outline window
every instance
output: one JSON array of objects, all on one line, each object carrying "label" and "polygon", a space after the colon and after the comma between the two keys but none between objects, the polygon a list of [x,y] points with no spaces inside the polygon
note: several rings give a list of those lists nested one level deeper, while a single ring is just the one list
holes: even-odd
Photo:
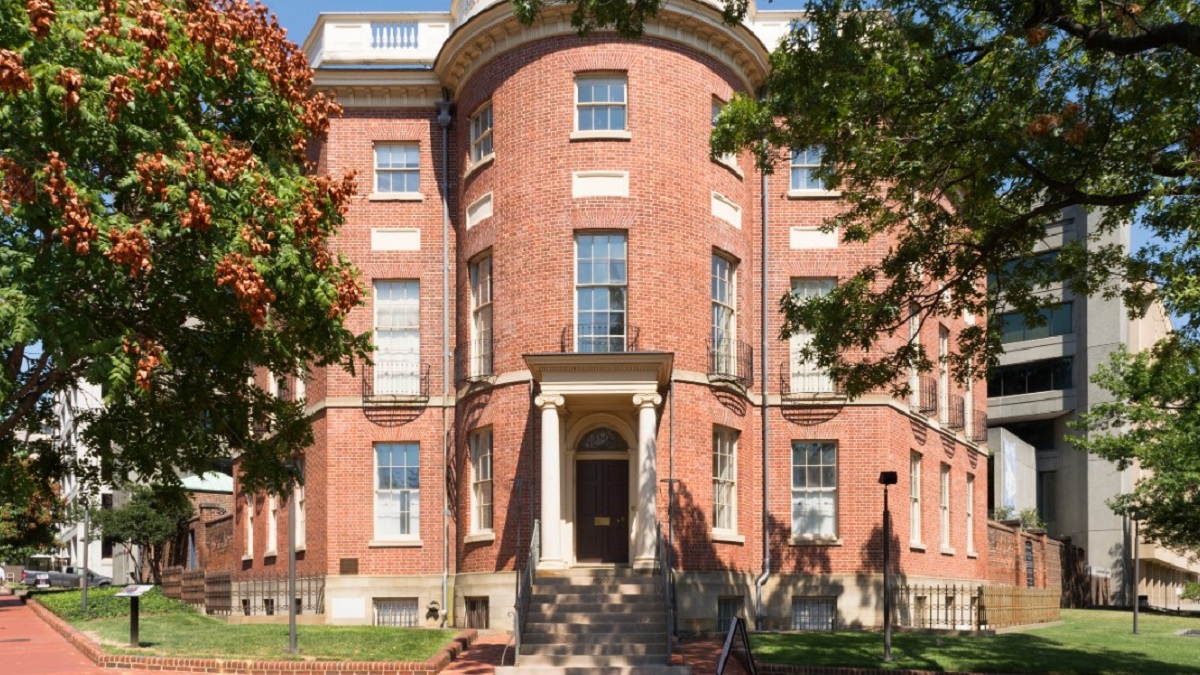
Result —
[{"label": "window", "polygon": [[837,537],[837,446],[832,442],[792,441],[792,537],[831,539]]},{"label": "window", "polygon": [[[302,549],[306,547],[306,529],[307,525],[306,506],[306,489],[303,483],[297,482],[294,487],[294,490],[292,498],[296,500],[295,548]],[[303,475],[303,468],[300,468],[301,475]]]},{"label": "window", "polygon": [[402,144],[377,144],[374,149],[375,155],[375,193],[419,193],[419,146],[416,142]]},{"label": "window", "polygon": [[471,159],[472,163],[479,163],[493,154],[493,141],[492,137],[493,117],[493,109],[490,101],[474,115],[470,119],[470,137]]},{"label": "window", "polygon": [[402,538],[417,538],[419,531],[419,444],[414,442],[404,443],[381,443],[375,445],[376,463],[375,508],[375,538],[379,540]]},{"label": "window", "polygon": [[968,554],[975,554],[974,526],[974,507],[975,485],[975,478],[973,474],[968,474],[966,485],[966,546]]},{"label": "window", "polygon": [[375,326],[374,339],[377,350],[374,356],[374,393],[379,394],[414,395],[420,393],[420,327],[419,282],[414,280],[404,281],[374,281]]},{"label": "window", "polygon": [[1039,319],[1035,322],[1041,325],[1029,325],[1022,313],[1015,312],[999,314],[996,318],[1002,343],[1009,343],[1065,335],[1073,333],[1073,323],[1072,319],[1073,303],[1067,302],[1043,308],[1038,313]]},{"label": "window", "polygon": [[921,486],[922,456],[917,453],[912,453],[910,457],[910,543],[917,545],[922,545],[921,502]]},{"label": "window", "polygon": [[[814,359],[802,359],[802,351],[811,343],[812,335],[809,331],[799,331],[790,337],[790,384],[792,393],[829,393],[835,390],[833,381],[824,370],[818,367]],[[827,296],[833,289],[836,282],[832,279],[815,279],[795,278],[791,280],[791,295],[798,301]]]},{"label": "window", "polygon": [[987,276],[987,282],[989,290],[994,291],[1002,290],[1004,281],[1020,271],[1024,274],[1036,271],[1041,276],[1051,275],[1050,268],[1055,264],[1060,251],[1057,249],[1030,254],[1026,257],[1009,260],[1002,266],[999,272],[990,272]]},{"label": "window", "polygon": [[244,521],[245,527],[245,548],[244,557],[253,557],[254,553],[254,503],[252,495],[247,495],[245,505],[245,517]]},{"label": "window", "polygon": [[373,598],[374,618],[372,625],[392,627],[418,627],[419,616],[417,597],[409,598]]},{"label": "window", "polygon": [[949,398],[949,330],[944,326],[939,326],[938,361],[938,375],[939,379],[938,398],[939,420],[943,425],[950,421]]},{"label": "window", "polygon": [[742,615],[744,603],[744,598],[739,596],[718,597],[717,614],[717,631],[720,633],[727,633],[735,618]]},{"label": "window", "polygon": [[950,512],[950,477],[951,469],[949,465],[943,463],[940,468],[940,497],[939,501],[940,515],[940,541],[942,550],[951,549]]},{"label": "window", "polygon": [[275,495],[269,495],[268,500],[267,546],[266,544],[267,555],[272,555],[277,552],[278,534],[278,497]]},{"label": "window", "polygon": [[[712,125],[713,129],[717,128],[719,116],[726,103],[714,97],[712,101]],[[737,167],[737,158],[736,154],[732,152],[712,157],[717,161],[736,169]]]},{"label": "window", "polygon": [[736,501],[737,491],[737,450],[738,432],[733,429],[715,426],[713,430],[713,529],[736,532],[737,528]]},{"label": "window", "polygon": [[725,374],[737,374],[736,315],[736,263],[720,254],[714,253],[712,257],[712,274],[711,283],[712,305],[712,344],[713,372]]},{"label": "window", "polygon": [[578,352],[624,352],[626,344],[627,254],[626,235],[622,233],[603,233],[599,234],[582,234],[577,236],[576,303],[577,307],[576,348]]},{"label": "window", "polygon": [[576,80],[577,131],[626,131],[626,77],[622,75],[608,75],[606,76],[580,76]]},{"label": "window", "polygon": [[471,378],[491,375],[493,371],[492,354],[492,257],[489,253],[473,261],[469,267],[471,303],[471,354],[468,374]]},{"label": "window", "polygon": [[467,624],[466,628],[483,629],[488,629],[490,626],[489,611],[489,597],[465,597],[465,604]]},{"label": "window", "polygon": [[472,502],[472,532],[478,532],[493,530],[492,430],[488,428],[474,432],[470,438]]},{"label": "window", "polygon": [[988,397],[1006,396],[1047,391],[1065,390],[1072,388],[1073,361],[1071,357],[1029,362],[997,367],[988,381]]},{"label": "window", "polygon": [[792,602],[792,630],[815,630],[830,631],[834,630],[836,617],[836,599],[831,597],[816,597],[794,596]]},{"label": "window", "polygon": [[801,192],[826,192],[827,188],[822,180],[814,176],[822,161],[823,149],[820,145],[807,148],[792,151],[790,166],[790,190]]}]

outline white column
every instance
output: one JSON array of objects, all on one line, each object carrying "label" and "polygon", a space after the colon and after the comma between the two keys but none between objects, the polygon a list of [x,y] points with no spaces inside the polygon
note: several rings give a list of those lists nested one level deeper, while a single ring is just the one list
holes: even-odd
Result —
[{"label": "white column", "polygon": [[638,435],[636,512],[634,522],[634,554],[633,567],[640,569],[654,569],[656,564],[656,532],[657,516],[656,501],[657,481],[656,458],[656,407],[662,403],[662,398],[657,394],[638,394],[633,397],[633,402],[638,411]]},{"label": "white column", "polygon": [[563,396],[549,395],[540,395],[535,398],[535,403],[541,410],[541,552],[538,566],[547,569],[562,569],[566,567],[561,546],[562,517],[561,474],[561,439],[559,419],[560,409],[566,404]]}]

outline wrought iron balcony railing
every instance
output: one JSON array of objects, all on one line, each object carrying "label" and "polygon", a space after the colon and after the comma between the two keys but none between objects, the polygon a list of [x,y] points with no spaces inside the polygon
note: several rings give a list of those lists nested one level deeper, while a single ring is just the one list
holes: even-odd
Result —
[{"label": "wrought iron balcony railing", "polygon": [[374,364],[363,364],[361,376],[361,389],[364,406],[388,406],[421,405],[429,400],[430,366],[419,362],[415,354],[407,357],[391,355],[387,356],[377,355]]},{"label": "wrought iron balcony railing", "polygon": [[975,411],[973,417],[974,417],[970,434],[970,439],[975,442],[983,442],[987,440],[988,434],[988,428],[986,411]]},{"label": "wrought iron balcony railing", "polygon": [[708,359],[708,376],[710,380],[731,381],[745,388],[753,385],[753,348],[747,343],[732,339],[715,339],[711,338],[706,340]]},{"label": "wrought iron balcony railing", "polygon": [[789,357],[780,364],[779,375],[779,390],[783,398],[813,397],[822,398],[845,396],[844,387],[835,381],[825,372],[814,367],[810,364],[798,361],[795,357]]},{"label": "wrought iron balcony railing", "polygon": [[455,352],[455,364],[456,382],[460,384],[484,381],[494,376],[494,340],[490,337],[483,338],[462,343],[457,346]]},{"label": "wrought iron balcony railing", "polygon": [[939,392],[938,391],[938,380],[930,376],[920,376],[919,383],[917,401],[917,409],[928,416],[933,417],[937,415],[938,411]]},{"label": "wrought iron balcony railing", "polygon": [[961,430],[965,429],[965,402],[962,396],[956,395],[950,395],[948,409],[947,426],[952,429]]},{"label": "wrought iron balcony railing", "polygon": [[560,338],[560,353],[615,353],[640,351],[638,344],[639,329],[634,326],[605,323],[568,325],[562,330]]}]

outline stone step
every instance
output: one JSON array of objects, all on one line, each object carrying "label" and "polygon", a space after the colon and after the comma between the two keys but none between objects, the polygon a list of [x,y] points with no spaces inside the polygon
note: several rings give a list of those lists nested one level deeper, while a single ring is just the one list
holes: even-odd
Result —
[{"label": "stone step", "polygon": [[522,656],[588,656],[598,657],[621,656],[647,656],[658,655],[659,659],[664,661],[667,650],[665,640],[651,644],[639,643],[624,644],[602,643],[551,644],[523,643],[521,650]]},{"label": "stone step", "polygon": [[657,578],[658,571],[637,570],[624,566],[618,567],[601,566],[597,567],[576,567],[561,570],[543,569],[537,569],[537,577],[566,578],[596,577],[619,578]]},{"label": "stone step", "polygon": [[595,624],[591,625],[571,624],[537,624],[541,626],[550,626],[550,630],[530,630],[531,624],[527,624],[527,628],[522,640],[523,644],[581,644],[588,643],[633,644],[637,643],[652,644],[657,641],[665,645],[666,635],[665,627],[657,630],[651,625],[643,624]]},{"label": "stone step", "polygon": [[665,620],[661,612],[643,617],[621,617],[617,620],[588,622],[558,622],[538,621],[531,617],[525,625],[524,635],[543,634],[567,635],[574,634],[601,634],[605,635],[628,634],[640,634],[665,628]]},{"label": "stone step", "polygon": [[622,612],[611,612],[599,613],[586,606],[573,606],[577,609],[567,610],[561,607],[556,608],[552,607],[531,611],[526,620],[531,623],[571,623],[588,625],[597,624],[626,623],[656,624],[665,625],[665,616],[661,606],[653,610],[646,610]]},{"label": "stone step", "polygon": [[627,654],[598,656],[568,655],[524,654],[519,657],[519,666],[524,673],[526,667],[556,666],[570,668],[584,668],[638,666],[665,666],[666,654],[652,655],[633,655]]},{"label": "stone step", "polygon": [[507,666],[499,666],[495,668],[495,675],[691,675],[691,668],[687,666],[646,665],[642,666],[603,666],[599,667],[527,666],[522,659],[522,663],[519,667]]},{"label": "stone step", "polygon": [[616,592],[601,590],[597,590],[587,587],[580,587],[553,591],[538,589],[529,597],[532,606],[549,603],[608,603],[663,602],[661,594],[657,593],[633,592]]},{"label": "stone step", "polygon": [[568,597],[557,600],[549,598],[541,602],[531,602],[528,613],[535,616],[539,611],[552,610],[567,612],[590,612],[595,615],[608,614],[620,615],[657,610],[661,612],[663,608],[663,603],[661,599],[647,598],[643,596],[635,600],[625,601],[589,601],[581,599],[572,600]]},{"label": "stone step", "polygon": [[606,577],[582,576],[580,577],[540,577],[534,581],[533,586],[536,591],[544,589],[551,589],[555,590],[564,589],[574,590],[579,587],[593,588],[610,592],[620,588],[619,592],[631,592],[638,593],[660,588],[662,582],[656,577],[647,578],[625,577]]}]

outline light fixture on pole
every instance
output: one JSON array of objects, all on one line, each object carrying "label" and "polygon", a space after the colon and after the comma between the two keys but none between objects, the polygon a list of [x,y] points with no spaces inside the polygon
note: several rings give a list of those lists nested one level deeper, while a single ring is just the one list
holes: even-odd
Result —
[{"label": "light fixture on pole", "polygon": [[1134,531],[1132,543],[1134,556],[1133,585],[1132,604],[1133,602],[1133,622],[1132,633],[1135,635],[1139,634],[1139,607],[1140,555],[1140,540],[1139,523],[1144,517],[1140,510],[1134,510],[1130,515],[1134,525]]},{"label": "light fixture on pole", "polygon": [[892,622],[892,598],[890,590],[889,566],[890,568],[889,554],[891,534],[890,512],[888,502],[888,486],[898,484],[898,473],[894,471],[884,471],[879,474],[879,484],[884,485],[883,534],[883,586],[884,662],[890,662],[895,661],[891,654]]},{"label": "light fixture on pole", "polygon": [[88,556],[90,545],[90,535],[89,502],[86,495],[79,496],[79,503],[83,511],[83,532],[82,565],[83,569],[80,576],[81,594],[81,610],[86,615],[88,608],[88,590],[89,576],[88,569],[89,561]]},{"label": "light fixture on pole", "polygon": [[288,653],[295,654],[299,652],[296,619],[297,610],[296,599],[296,487],[302,484],[302,464],[294,461],[288,465],[289,471],[293,479],[292,489],[289,495],[288,504],[288,544],[289,548],[288,563],[288,596],[289,640]]}]

